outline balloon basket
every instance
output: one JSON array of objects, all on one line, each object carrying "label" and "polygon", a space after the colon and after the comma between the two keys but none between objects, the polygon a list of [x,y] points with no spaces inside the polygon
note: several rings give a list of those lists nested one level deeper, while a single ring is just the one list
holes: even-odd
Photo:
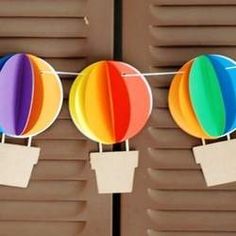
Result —
[{"label": "balloon basket", "polygon": [[34,165],[38,164],[37,163],[39,158],[40,148],[27,146],[12,144],[7,144],[3,142],[0,145],[0,185],[4,185],[8,186],[26,188],[28,185]]},{"label": "balloon basket", "polygon": [[128,193],[132,192],[133,186],[135,169],[138,165],[138,157],[139,151],[121,151],[119,152],[99,152],[90,154],[90,161],[92,169],[95,170],[96,177],[98,190],[99,193]]},{"label": "balloon basket", "polygon": [[196,163],[200,165],[202,169],[203,173],[207,186],[214,186],[228,183],[236,181],[236,139],[229,140],[200,146],[198,146],[193,148],[193,152],[195,159]]}]

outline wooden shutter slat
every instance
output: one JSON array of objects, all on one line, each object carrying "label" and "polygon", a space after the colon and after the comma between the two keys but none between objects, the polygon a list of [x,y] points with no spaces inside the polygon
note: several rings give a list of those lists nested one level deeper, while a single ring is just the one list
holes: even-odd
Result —
[{"label": "wooden shutter slat", "polygon": [[69,139],[76,140],[86,140],[87,138],[78,131],[78,130],[72,122],[71,120],[56,120],[54,124],[48,129],[34,138],[35,140],[42,139],[64,139],[71,140]]},{"label": "wooden shutter slat", "polygon": [[148,170],[148,174],[150,178],[152,185],[155,189],[166,190],[205,190],[209,191],[216,190],[236,190],[236,184],[234,183],[229,184],[225,185],[220,185],[213,187],[210,188],[206,186],[204,178],[202,174],[201,170],[160,170],[149,168]]},{"label": "wooden shutter slat", "polygon": [[[236,46],[236,30],[234,26],[226,27],[216,27],[204,26],[202,27],[198,26],[194,27],[188,26],[179,27],[174,27],[150,27],[150,33],[153,38],[152,40],[154,45],[159,46],[188,46],[186,45],[193,46],[200,45],[205,46],[211,45],[221,46],[219,45],[227,46],[231,45],[232,46]],[[227,36],[230,35],[230,37]]]},{"label": "wooden shutter slat", "polygon": [[235,234],[232,232],[209,232],[204,231],[200,232],[169,232],[167,231],[163,232],[159,232],[152,230],[148,229],[150,230],[147,230],[147,235],[150,236],[232,236]]},{"label": "wooden shutter slat", "polygon": [[226,3],[224,6],[208,6],[210,5],[202,6],[177,6],[159,7],[155,5],[150,5],[150,12],[153,17],[153,25],[166,25],[164,26],[182,25],[235,25],[235,19],[234,14],[236,6],[229,6],[228,7]]},{"label": "wooden shutter slat", "polygon": [[85,200],[87,196],[86,189],[86,181],[31,181],[28,189],[15,188],[2,186],[0,189],[0,200],[7,201],[15,200],[30,201],[76,201]]},{"label": "wooden shutter slat", "polygon": [[193,210],[200,211],[236,211],[236,204],[234,200],[236,196],[235,191],[198,191],[172,191],[170,190],[166,191],[150,189],[149,188],[148,193],[150,197],[153,201],[153,208],[157,210],[188,210],[195,211]]},{"label": "wooden shutter slat", "polygon": [[68,100],[64,99],[61,111],[58,117],[60,119],[70,119],[71,117],[69,111],[69,106],[68,108],[69,104],[68,106]]},{"label": "wooden shutter slat", "polygon": [[213,5],[223,5],[221,6],[230,5],[236,5],[235,1],[233,0],[223,0],[225,1],[217,0],[212,0],[208,2],[207,2],[203,0],[190,0],[192,1],[186,0],[153,0],[152,2],[156,4],[157,5],[175,6],[184,5],[208,5],[206,6]]},{"label": "wooden shutter slat", "polygon": [[0,38],[0,43],[1,45],[0,50],[0,54],[3,55],[9,53],[18,53],[25,52],[40,56],[41,57],[47,57],[66,58],[70,57],[71,58],[82,57],[86,56],[86,39],[58,39],[50,38],[52,39],[44,38]]},{"label": "wooden shutter slat", "polygon": [[168,109],[164,109],[154,108],[149,121],[149,125],[159,128],[177,128],[177,126],[172,117]]},{"label": "wooden shutter slat", "polygon": [[51,235],[63,236],[67,235],[68,236],[74,236],[82,233],[85,228],[86,223],[84,222],[48,222],[40,221],[36,222],[24,221],[19,222],[11,221],[3,221],[5,222],[0,222],[0,227],[5,236],[17,235],[32,236],[32,235],[39,236],[47,234],[49,231]]},{"label": "wooden shutter slat", "polygon": [[153,92],[153,104],[154,108],[167,108],[168,106],[168,89],[162,89],[156,88],[152,90]]},{"label": "wooden shutter slat", "polygon": [[1,38],[6,37],[27,37],[34,38],[32,37],[41,38],[77,38],[86,37],[88,32],[88,27],[85,22],[84,18],[31,18],[30,20],[27,18],[11,18],[1,18],[0,25],[0,32]]},{"label": "wooden shutter slat", "polygon": [[[47,62],[51,64],[56,70],[61,71],[78,72],[79,72],[86,66],[88,62],[86,57],[79,57],[79,55],[78,54],[78,58],[44,58]],[[70,76],[71,78],[75,78],[75,76]],[[62,77],[64,76],[60,75],[61,78],[64,78]]]},{"label": "wooden shutter slat", "polygon": [[[221,54],[234,58],[236,57],[236,47],[213,47],[215,46],[209,47],[204,47],[200,46],[196,47],[160,47],[150,46],[150,48],[149,48],[152,59],[153,66],[179,66],[179,67],[185,63],[189,60],[193,58],[197,55],[206,54],[206,53]],[[165,57],[161,56],[165,54]]]},{"label": "wooden shutter slat", "polygon": [[9,1],[5,0],[1,0],[0,16],[9,17],[80,17],[86,15],[86,8],[87,0],[69,0],[71,1],[63,0],[33,0],[35,1],[27,0],[15,0]]},{"label": "wooden shutter slat", "polygon": [[205,185],[204,179],[200,170],[177,170],[179,171],[171,170],[156,170],[151,168],[148,170],[148,174],[154,188],[164,190],[162,189],[169,190],[197,190],[208,189]]},{"label": "wooden shutter slat", "polygon": [[[53,140],[33,140],[35,146],[39,146],[41,148],[40,159],[43,160],[87,160],[89,150],[93,149],[96,150],[96,143],[92,144],[90,143],[86,140],[57,140],[59,139]],[[56,148],[53,147],[58,147]]]},{"label": "wooden shutter slat", "polygon": [[32,175],[32,180],[85,180],[88,173],[88,165],[86,165],[86,160],[81,160],[67,161],[69,160],[61,161],[55,161],[57,160],[52,161],[44,160],[45,161],[40,161],[38,165],[36,167]]},{"label": "wooden shutter slat", "polygon": [[157,169],[165,169],[170,170],[175,169],[200,169],[200,166],[195,163],[191,149],[159,149],[149,148],[147,152],[148,157],[153,161],[153,167]]},{"label": "wooden shutter slat", "polygon": [[48,221],[57,221],[61,222],[66,221],[73,221],[77,222],[81,221],[85,221],[86,217],[84,211],[86,206],[86,202],[46,202],[48,203],[42,202],[33,202],[12,201],[8,202],[1,202],[0,205],[1,210],[0,219],[6,221],[10,220],[15,221],[41,221],[39,220]]},{"label": "wooden shutter slat", "polygon": [[162,211],[148,210],[148,214],[150,218],[156,225],[156,229],[164,231],[172,230],[175,231],[227,231],[236,231],[235,221],[236,216],[234,212],[214,212],[213,214],[210,212],[195,212],[183,211],[179,212],[171,211]]},{"label": "wooden shutter slat", "polygon": [[155,143],[155,147],[164,148],[189,148],[189,149],[193,146],[201,145],[201,144],[200,140],[191,136],[187,134],[183,131],[179,129],[159,129],[151,127],[149,129],[150,138],[151,137],[156,140],[152,142]]}]

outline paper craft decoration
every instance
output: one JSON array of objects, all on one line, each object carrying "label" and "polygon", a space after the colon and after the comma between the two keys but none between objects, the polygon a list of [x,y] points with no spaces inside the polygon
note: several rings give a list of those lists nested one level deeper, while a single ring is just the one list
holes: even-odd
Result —
[{"label": "paper craft decoration", "polygon": [[[145,78],[133,67],[123,62],[109,61],[100,61],[85,68],[76,79],[71,88],[69,99],[69,107],[72,119],[79,130],[87,137],[97,142],[104,144],[112,144],[122,142],[134,136],[143,128],[149,117],[152,107],[152,98],[150,88]],[[137,167],[138,161],[138,151],[130,151],[128,152],[122,152],[118,154],[116,152],[102,153],[91,153],[91,162],[92,168],[96,171],[98,187],[100,193],[126,192],[131,192],[132,188],[133,176],[132,172]],[[132,184],[126,184],[123,178],[117,179],[121,175],[130,177],[126,181]],[[125,78],[124,74],[133,74],[134,76]],[[125,168],[130,173],[124,174]],[[116,156],[123,155],[123,159]],[[116,183],[113,182],[116,178]],[[113,178],[111,175],[113,172]]]},{"label": "paper craft decoration", "polygon": [[98,190],[99,193],[123,193],[132,192],[133,186],[135,168],[139,167],[138,166],[138,151],[123,151],[119,152],[95,152],[90,154],[91,162],[91,169],[95,170],[97,182]]},{"label": "paper craft decoration", "polygon": [[[52,67],[45,61],[32,55],[26,54],[17,54],[8,58],[7,60],[1,69],[0,78],[0,123],[4,133],[11,136],[24,136],[22,137],[34,136],[42,132],[50,126],[56,118],[61,108],[62,102],[62,88],[60,80]],[[48,73],[42,73],[42,71],[46,71]]]},{"label": "paper craft decoration", "polygon": [[3,133],[2,142],[0,146],[0,184],[5,185],[21,187],[27,187],[33,167],[38,161],[40,148],[30,147],[30,141],[28,147],[17,145],[4,143],[5,135],[18,138],[31,138],[47,129],[54,121],[58,115],[61,108],[63,99],[62,86],[59,77],[52,67],[45,61],[33,55],[23,54],[19,54],[9,55],[0,59],[0,125]]},{"label": "paper craft decoration", "polygon": [[[76,79],[72,86],[69,99],[69,106],[72,118],[75,124],[82,133],[94,141],[106,144],[112,144],[122,142],[136,135],[144,126],[151,112],[152,102],[150,89],[144,77],[134,68],[129,65],[122,62],[108,61],[101,61],[91,65],[82,71],[80,75]],[[122,73],[133,73],[138,75],[136,76],[126,78],[122,76]]]},{"label": "paper craft decoration", "polygon": [[[203,139],[216,139],[220,137],[228,135],[236,129],[236,70],[228,70],[229,67],[235,66],[235,61],[225,56],[212,54],[208,54],[199,56],[188,62],[182,67],[172,81],[169,93],[169,106],[172,117],[183,130],[193,136]],[[236,181],[236,169],[232,166],[236,166],[236,159],[233,154],[235,151],[235,140],[229,140],[227,141],[205,145],[193,148],[194,155],[197,163],[201,165],[207,185],[210,186]]]}]

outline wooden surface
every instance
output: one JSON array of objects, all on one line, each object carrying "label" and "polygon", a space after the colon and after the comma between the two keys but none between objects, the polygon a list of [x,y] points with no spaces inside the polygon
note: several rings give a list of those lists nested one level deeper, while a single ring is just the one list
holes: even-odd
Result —
[{"label": "wooden surface", "polygon": [[[62,110],[56,122],[45,132],[33,139],[33,146],[41,147],[40,161],[33,171],[33,175],[28,188],[23,189],[0,186],[0,236],[7,236],[91,236],[95,235],[102,236],[110,236],[111,228],[111,195],[98,195],[94,174],[89,165],[89,151],[97,151],[97,145],[91,142],[76,129],[71,120],[68,110],[68,96],[70,88],[75,76],[66,77],[62,76],[62,80],[64,91],[64,102]],[[0,55],[11,52],[25,52],[34,54],[43,58],[53,65],[56,70],[72,71],[78,72],[87,65],[99,59],[112,58],[113,44],[113,1],[105,0],[98,1],[92,0],[31,0],[0,0]],[[24,143],[24,141],[8,139],[9,143]]]},{"label": "wooden surface", "polygon": [[[208,188],[205,183],[201,170],[195,163],[191,149],[192,147],[200,144],[200,140],[191,137],[178,128],[170,115],[167,101],[168,91],[172,76],[158,76],[147,78],[152,87],[154,106],[151,117],[145,129],[130,142],[133,149],[140,150],[140,162],[136,172],[134,192],[130,194],[122,195],[121,212],[121,235],[150,236],[228,236],[236,234],[236,212],[235,203],[236,187],[235,183]],[[236,8],[236,2],[232,0],[225,1],[181,0],[144,0],[140,1],[126,0],[123,7],[123,60],[135,66],[142,72],[169,71],[175,71],[188,60],[202,53],[220,53],[236,58],[236,33],[234,28],[236,24],[236,17],[234,13]]]}]

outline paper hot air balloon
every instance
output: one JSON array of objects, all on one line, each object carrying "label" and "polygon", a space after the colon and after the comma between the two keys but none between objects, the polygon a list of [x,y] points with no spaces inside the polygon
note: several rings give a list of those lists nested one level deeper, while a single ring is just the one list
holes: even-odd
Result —
[{"label": "paper hot air balloon", "polygon": [[[0,59],[0,126],[3,132],[0,147],[1,156],[0,161],[0,184],[4,185],[24,188],[28,186],[33,167],[37,164],[39,157],[40,147],[31,147],[31,140],[32,136],[39,134],[50,126],[56,118],[60,110],[62,103],[62,88],[61,83],[54,69],[45,61],[35,56],[27,54],[11,54]],[[24,138],[29,138],[28,146],[5,143],[5,134],[9,136]]]},{"label": "paper hot air balloon", "polygon": [[[152,99],[150,87],[144,77],[133,67],[123,62],[107,61],[101,61],[91,65],[84,69],[76,79],[72,86],[69,98],[69,107],[72,118],[78,129],[87,137],[101,144],[112,144],[122,142],[136,135],[144,126],[151,112],[152,104]],[[98,193],[119,193],[132,191],[135,168],[138,166],[138,151],[130,150],[118,152],[102,152],[101,147],[99,152],[90,153],[90,158],[91,168],[95,170],[98,189]],[[129,77],[125,77],[124,74],[129,74]]]},{"label": "paper hot air balloon", "polygon": [[[152,99],[150,87],[144,77],[133,67],[123,62],[107,61],[101,61],[91,65],[84,69],[76,79],[72,86],[69,99],[69,106],[71,115],[74,122],[81,132],[92,140],[105,144],[112,144],[122,142],[136,135],[144,126],[150,114],[152,106]],[[135,74],[131,77],[125,77],[121,74]]]},{"label": "paper hot air balloon", "polygon": [[169,95],[169,107],[173,118],[180,127],[186,132],[193,136],[203,139],[216,139],[222,136],[227,136],[227,140],[206,144],[204,140],[203,145],[193,147],[193,152],[196,163],[201,165],[202,171],[206,181],[207,186],[213,186],[232,182],[236,180],[236,161],[234,153],[236,152],[236,139],[230,139],[229,134],[235,130],[236,126],[236,65],[235,61],[225,56],[213,54],[207,54],[199,56],[188,62],[180,69],[178,74],[174,78],[171,84]]},{"label": "paper hot air balloon", "polygon": [[[24,137],[37,135],[50,126],[56,118],[61,108],[63,97],[61,82],[53,68],[45,61],[35,56],[27,54],[16,54],[5,57],[0,60],[1,71],[0,72],[0,125],[2,128],[4,133],[11,136]],[[44,70],[47,73],[43,73]]]}]

